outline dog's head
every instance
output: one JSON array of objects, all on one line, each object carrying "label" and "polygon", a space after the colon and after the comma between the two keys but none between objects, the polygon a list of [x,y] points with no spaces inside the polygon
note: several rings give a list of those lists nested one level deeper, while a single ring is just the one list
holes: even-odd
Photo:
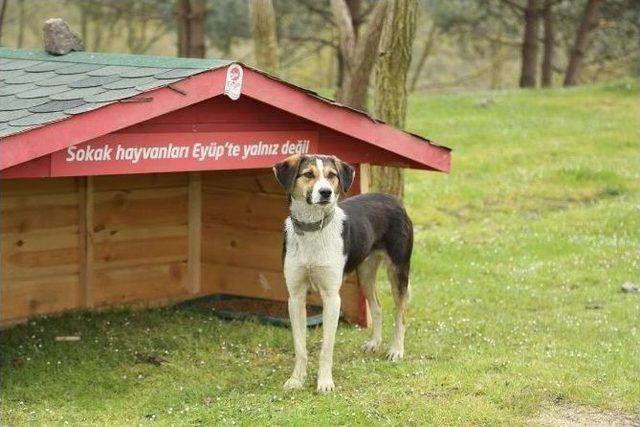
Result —
[{"label": "dog's head", "polygon": [[273,171],[278,181],[292,198],[306,201],[310,205],[328,205],[336,203],[340,193],[346,194],[354,181],[355,169],[350,165],[333,156],[323,155],[302,155],[296,154],[275,165]]}]

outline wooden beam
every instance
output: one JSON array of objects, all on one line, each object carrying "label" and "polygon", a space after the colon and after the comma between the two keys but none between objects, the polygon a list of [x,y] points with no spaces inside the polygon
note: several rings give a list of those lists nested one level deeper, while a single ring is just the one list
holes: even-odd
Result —
[{"label": "wooden beam", "polygon": [[200,172],[189,172],[188,195],[188,237],[189,241],[188,252],[188,277],[187,286],[190,293],[195,294],[199,293],[201,288],[201,277],[202,237],[202,176]]},{"label": "wooden beam", "polygon": [[[363,163],[358,165],[356,173],[356,185],[354,185],[354,194],[362,194],[370,191],[370,164]],[[370,327],[372,320],[370,310],[360,283],[359,278],[358,279],[358,299],[359,307],[358,324],[363,327]]]},{"label": "wooden beam", "polygon": [[359,186],[358,191],[360,194],[369,192],[371,191],[370,184],[370,176],[371,168],[370,164],[364,163],[360,164],[357,172],[359,175]]},{"label": "wooden beam", "polygon": [[93,263],[94,259],[93,237],[93,214],[94,208],[93,185],[93,177],[81,177],[79,184],[79,247],[81,301],[82,306],[86,308],[93,308],[93,280],[94,266]]}]

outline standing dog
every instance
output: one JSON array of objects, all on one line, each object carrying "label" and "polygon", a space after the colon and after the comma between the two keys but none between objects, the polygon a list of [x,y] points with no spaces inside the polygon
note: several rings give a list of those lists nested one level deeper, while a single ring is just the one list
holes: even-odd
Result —
[{"label": "standing dog", "polygon": [[333,156],[315,155],[294,155],[273,167],[277,180],[285,189],[289,198],[290,216],[285,219],[283,254],[284,273],[289,294],[288,306],[295,348],[295,366],[291,376],[284,385],[284,389],[298,389],[303,386],[307,369],[306,328],[306,295],[309,288],[319,291],[323,304],[323,340],[320,355],[317,388],[318,393],[334,390],[332,374],[333,350],[341,303],[339,292],[345,274],[356,269],[371,311],[372,325],[371,339],[363,345],[363,351],[375,351],[381,343],[382,316],[376,285],[376,272],[382,260],[388,260],[388,272],[396,309],[394,337],[387,357],[392,361],[401,360],[404,352],[405,314],[409,297],[409,273],[413,239],[412,224],[404,208],[396,198],[386,194],[370,193],[352,197],[338,203],[339,194],[346,194],[353,182],[355,174],[354,168]]}]

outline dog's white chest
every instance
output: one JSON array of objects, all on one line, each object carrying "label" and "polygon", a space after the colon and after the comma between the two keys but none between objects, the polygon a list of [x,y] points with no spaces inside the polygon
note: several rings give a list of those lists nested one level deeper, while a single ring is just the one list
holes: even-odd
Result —
[{"label": "dog's white chest", "polygon": [[305,269],[328,268],[334,269],[342,271],[346,258],[344,252],[344,244],[342,235],[343,225],[345,214],[340,208],[336,208],[335,214],[330,223],[321,230],[312,232],[306,232],[297,235],[289,218],[285,221],[286,238],[286,245],[285,268],[295,268],[304,267]]}]

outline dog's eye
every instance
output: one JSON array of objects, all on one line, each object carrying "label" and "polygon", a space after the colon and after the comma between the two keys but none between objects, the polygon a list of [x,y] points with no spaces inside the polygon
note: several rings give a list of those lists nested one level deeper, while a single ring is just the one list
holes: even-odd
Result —
[{"label": "dog's eye", "polygon": [[337,177],[337,174],[333,172],[329,172],[327,175],[328,180],[329,179],[332,179]]},{"label": "dog's eye", "polygon": [[310,171],[308,171],[304,173],[303,176],[310,179],[314,178],[314,173]]}]

